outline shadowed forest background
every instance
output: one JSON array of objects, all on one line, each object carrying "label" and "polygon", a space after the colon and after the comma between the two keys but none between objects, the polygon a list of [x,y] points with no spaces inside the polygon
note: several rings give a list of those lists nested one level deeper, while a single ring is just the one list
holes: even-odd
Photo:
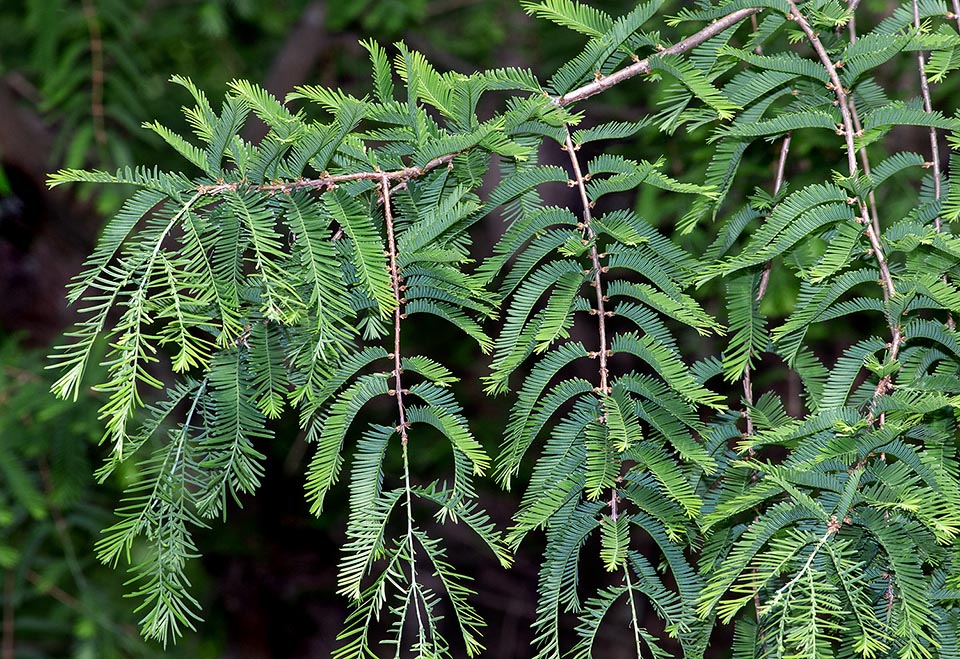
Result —
[{"label": "shadowed forest background", "polygon": [[[45,357],[75,317],[63,291],[94,246],[103,224],[127,194],[118,188],[46,187],[48,173],[67,167],[111,170],[136,164],[176,170],[182,163],[142,122],[182,127],[180,108],[189,99],[167,80],[174,74],[188,76],[213,99],[219,99],[231,79],[248,79],[282,98],[298,84],[319,84],[362,96],[370,89],[367,54],[358,42],[371,37],[386,46],[398,40],[419,51],[442,72],[517,66],[545,78],[583,46],[575,34],[526,15],[515,0],[355,0],[351,2],[231,0],[5,0],[0,6],[0,543],[1,659],[76,657],[211,657],[237,659],[329,657],[348,607],[336,592],[336,565],[344,537],[346,487],[336,488],[319,518],[312,516],[303,495],[303,473],[310,453],[292,413],[276,421],[277,441],[257,448],[267,454],[267,473],[259,493],[197,535],[202,558],[192,564],[190,575],[205,615],[200,628],[166,650],[140,639],[133,600],[123,598],[126,573],[97,562],[93,547],[131,477],[126,464],[101,485],[92,476],[107,452],[97,411],[103,400],[90,390],[75,404],[53,398]],[[535,535],[522,545],[513,570],[505,571],[466,536],[458,546],[456,526],[445,529],[446,539],[462,570],[480,585],[475,602],[488,623],[487,657],[529,657],[542,538]],[[476,361],[474,349],[425,322],[404,338],[416,352],[416,341],[448,341],[446,362],[462,377],[456,389],[479,440],[494,454],[511,399],[482,397],[480,382],[489,364]],[[712,153],[701,136],[644,134],[614,147],[631,158],[665,159],[667,174],[684,181],[698,181]],[[659,99],[638,79],[591,100],[590,121],[636,121],[657,108]],[[660,220],[665,234],[686,209],[682,198],[647,198],[630,191],[615,202]],[[805,171],[817,169],[820,150],[837,146],[815,136],[793,145],[789,172],[799,190]],[[782,270],[776,271],[763,305],[773,319],[787,315],[798,285]],[[508,525],[519,499],[482,479],[480,498],[502,529]],[[489,217],[475,227],[475,249],[486,254],[503,229],[498,217]],[[849,342],[841,332],[812,338],[824,363],[832,363]],[[412,456],[418,474],[446,462],[443,446],[418,445]],[[933,88],[935,105],[950,115],[960,95],[956,76]],[[925,152],[927,133],[919,130],[897,133],[888,149]],[[896,62],[884,71],[889,88],[912,87],[916,71]],[[632,656],[621,634],[626,625],[611,626],[607,658]],[[689,333],[685,355],[700,356],[717,352],[711,341]],[[701,250],[713,238],[708,228],[677,239],[692,251]],[[757,387],[779,378],[784,365],[773,360],[757,369]],[[782,394],[789,414],[800,415],[802,405],[788,378]],[[883,17],[891,10],[886,0],[864,0],[861,13]],[[615,16],[633,7],[633,1],[609,0],[596,4]],[[776,160],[760,154],[742,166],[767,173]],[[263,125],[250,120],[243,137],[254,142],[264,135]],[[599,562],[580,579],[608,579]],[[643,613],[653,629],[661,625],[651,611]],[[899,197],[893,192],[880,202],[895,207]],[[716,643],[713,656],[723,656],[723,643]]]}]

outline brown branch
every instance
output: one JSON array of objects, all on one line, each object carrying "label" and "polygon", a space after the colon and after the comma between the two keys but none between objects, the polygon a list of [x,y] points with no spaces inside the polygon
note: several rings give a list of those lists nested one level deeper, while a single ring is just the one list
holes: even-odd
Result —
[{"label": "brown branch", "polygon": [[837,72],[836,67],[819,38],[797,7],[794,0],[786,0],[791,8],[790,19],[796,22],[804,33],[827,72],[830,79],[830,87],[835,93],[843,121],[843,128],[842,133],[846,141],[849,172],[852,176],[857,171],[856,152],[854,141],[855,133],[847,99],[847,93]]},{"label": "brown branch", "polygon": [[[857,40],[857,36],[855,16],[855,11],[860,0],[852,0],[849,4],[850,18],[847,24],[849,39],[849,43],[854,44]],[[880,231],[879,218],[874,190],[868,191],[868,203],[871,214],[871,220],[875,232],[879,235]],[[848,98],[855,134],[861,134],[862,130],[862,125],[859,118],[854,98]],[[871,169],[867,152],[865,146],[858,151],[865,174],[869,176],[871,173]]]},{"label": "brown branch", "polygon": [[[815,32],[797,8],[794,0],[787,0],[791,8],[791,17],[799,26],[804,33],[830,77],[831,83],[843,121],[841,133],[846,141],[849,172],[851,176],[857,173],[858,169],[856,158],[855,139],[855,131],[848,101],[848,95],[842,84],[835,65]],[[866,233],[881,272],[881,278],[885,299],[889,299],[895,292],[893,281],[879,238],[879,234],[871,224],[869,212],[862,199],[857,198],[862,220],[866,225]],[[899,328],[893,327],[894,337],[894,349],[898,351],[899,341]]]},{"label": "brown branch", "polygon": [[[931,149],[931,157],[933,172],[935,197],[938,201],[941,197],[941,176],[938,137],[936,128],[931,126],[929,130],[929,134]],[[928,80],[925,71],[925,59],[924,52],[917,50],[917,57],[921,91],[924,105],[924,111],[930,115],[933,111]],[[915,29],[920,30],[920,22],[918,0],[913,0],[912,4],[914,24]],[[938,234],[941,230],[941,219],[939,215],[933,220]]]},{"label": "brown branch", "polygon": [[[753,32],[756,33],[759,28],[758,22],[756,14],[750,15],[750,21]],[[763,50],[762,46],[758,44],[754,49],[754,52],[758,55],[763,55]]]},{"label": "brown branch", "polygon": [[[933,172],[935,198],[939,200],[942,195],[941,182],[941,168],[937,128],[930,126],[929,131],[931,150],[931,161]],[[918,51],[917,55],[921,92],[924,104],[924,110],[928,115],[933,112],[928,79],[925,72],[925,60],[923,51]],[[918,0],[913,0],[913,10],[914,26],[918,31],[920,27]],[[939,215],[934,220],[935,232],[940,233],[942,229],[942,221]],[[952,313],[948,312],[946,324],[952,330],[955,326],[954,319]],[[954,6],[960,13],[960,0],[954,0]],[[946,284],[947,276],[943,275],[942,279]]]},{"label": "brown branch", "polygon": [[[792,133],[788,133],[785,137],[781,146],[781,151],[778,163],[774,186],[773,195],[776,196],[779,192],[782,186],[784,179],[786,163],[792,137]],[[761,276],[761,280],[758,289],[756,300],[759,301],[764,298],[766,292],[771,270],[772,261],[768,261]]]},{"label": "brown branch", "polygon": [[[749,408],[754,402],[752,379],[752,371],[749,358],[744,369],[743,384],[744,398],[748,406],[743,413],[746,420],[745,436],[751,436],[754,432],[754,427]],[[773,193],[775,197],[782,187],[784,181],[786,164],[793,133],[787,133],[782,143],[775,177]],[[765,265],[760,280],[756,297],[756,301],[761,301],[765,296],[772,268],[772,260],[768,260]],[[756,590],[753,596],[756,620],[758,624],[758,632],[762,645],[766,651],[765,633],[760,625],[761,619],[761,608],[760,591]],[[750,446],[747,452],[750,457],[755,456],[755,450]],[[754,470],[752,477],[754,481],[759,477]]]},{"label": "brown branch", "polygon": [[[870,214],[870,219],[875,232],[878,236],[880,233],[879,217],[874,190],[869,190],[867,197]],[[859,118],[854,99],[850,96],[848,100],[855,130],[855,134],[861,134],[862,130],[862,125]],[[868,155],[865,147],[859,150],[859,156],[865,175],[871,175],[871,168]]]},{"label": "brown branch", "polygon": [[[791,8],[791,17],[800,27],[808,39],[828,73],[843,120],[842,132],[847,146],[849,172],[851,176],[857,174],[857,164],[854,146],[855,131],[846,93],[843,87],[835,66],[816,34],[798,9],[794,0],[787,0]],[[859,196],[855,200],[860,210],[860,220],[865,226],[865,232],[871,245],[871,249],[880,269],[881,281],[885,301],[897,293],[880,240],[878,228],[874,227],[865,203]],[[887,361],[891,362],[897,358],[902,340],[902,329],[897,323],[890,323],[891,340],[888,346]],[[883,395],[889,392],[893,386],[891,376],[881,378],[876,387],[873,398],[875,402]],[[872,423],[874,419],[872,409],[866,418]],[[884,423],[882,414],[879,423]]]},{"label": "brown branch", "polygon": [[[556,105],[563,107],[600,93],[613,86],[638,75],[649,73],[650,69],[649,58],[637,59],[633,64],[553,99]],[[658,56],[679,54],[688,51],[746,18],[764,10],[761,8],[746,8],[734,12],[715,21],[698,32],[663,50]]]},{"label": "brown branch", "polygon": [[93,120],[95,140],[102,146],[106,144],[107,139],[105,126],[104,95],[104,84],[105,80],[102,36],[100,25],[94,0],[83,0],[82,4],[88,30],[90,42],[91,70],[91,115]]},{"label": "brown branch", "polygon": [[362,180],[388,181],[398,181],[405,182],[417,178],[442,165],[449,165],[460,152],[456,152],[437,157],[420,167],[413,166],[393,171],[366,171],[337,175],[327,174],[314,179],[298,179],[293,181],[262,184],[249,184],[243,181],[197,186],[196,191],[201,194],[212,195],[247,188],[263,192],[289,194],[297,190],[326,189],[333,189],[340,183]]},{"label": "brown branch", "polygon": [[[583,233],[584,240],[590,242],[590,253],[593,269],[593,279],[592,284],[595,289],[597,306],[594,312],[598,319],[599,349],[597,353],[599,361],[599,386],[597,390],[600,395],[606,397],[610,392],[607,361],[609,356],[606,328],[606,312],[601,278],[602,268],[596,241],[596,235],[591,226],[591,207],[585,185],[585,181],[568,126],[565,126],[565,149],[568,153],[575,178],[574,181],[578,191],[583,209],[582,221],[579,226]],[[610,498],[611,519],[616,520],[618,513],[618,499],[616,487],[612,487]]]},{"label": "brown branch", "polygon": [[569,156],[575,177],[574,181],[579,193],[583,209],[583,220],[579,227],[583,231],[584,239],[591,243],[590,253],[593,269],[593,280],[592,284],[596,290],[597,307],[595,312],[598,317],[599,335],[599,375],[600,381],[599,392],[604,395],[609,393],[607,360],[608,354],[606,331],[606,315],[601,277],[602,268],[599,259],[599,254],[596,244],[596,235],[591,226],[591,207],[585,186],[585,182],[568,127],[565,130],[566,135],[565,149]]},{"label": "brown branch", "polygon": [[[774,196],[778,194],[783,184],[787,159],[792,138],[792,134],[788,133],[783,140],[776,173],[773,192]],[[744,369],[743,382],[744,399],[749,406],[753,406],[754,400],[752,382],[752,371],[749,358]],[[766,293],[772,268],[772,260],[768,260],[765,264],[760,279],[755,299],[757,302],[762,301]],[[743,410],[747,425],[744,433],[748,436],[753,434],[754,430],[752,418],[748,409]],[[755,453],[751,447],[748,452],[751,456]]]},{"label": "brown branch", "polygon": [[[602,270],[594,232],[590,225],[591,216],[589,199],[586,191],[585,182],[568,127],[565,127],[565,149],[568,153],[575,177],[574,183],[578,190],[583,208],[583,220],[581,227],[585,239],[591,243],[590,251],[593,268],[593,285],[596,289],[597,307],[594,311],[598,317],[599,347],[598,351],[600,384],[598,392],[605,396],[610,392],[607,361],[609,354],[607,345],[606,324],[607,313],[605,309],[601,277]],[[552,99],[557,106],[564,107],[598,94],[626,80],[650,72],[650,58],[639,59],[635,58],[635,62],[631,65],[558,97]],[[761,12],[763,8],[746,8],[732,13],[715,21],[696,33],[661,51],[658,55],[675,55],[688,51],[745,19]],[[610,504],[612,518],[616,519],[618,512],[616,488],[612,488]]]},{"label": "brown branch", "polygon": [[405,453],[407,444],[407,424],[403,396],[400,337],[401,329],[401,321],[404,317],[402,310],[402,304],[403,300],[401,294],[402,279],[397,264],[397,252],[390,196],[390,178],[383,172],[380,181],[382,202],[384,207],[385,222],[387,231],[390,278],[395,302],[394,317],[394,342],[393,351],[395,388],[392,394],[396,397],[399,419],[399,425],[397,429],[401,437],[401,442]]},{"label": "brown branch", "polygon": [[410,577],[414,592],[411,602],[415,609],[418,627],[422,637],[424,629],[423,616],[418,598],[417,575],[415,564],[416,558],[414,543],[413,516],[407,431],[408,427],[403,396],[401,358],[401,321],[406,317],[402,312],[402,277],[397,262],[397,250],[391,201],[391,177],[386,173],[381,173],[380,184],[381,200],[383,204],[387,238],[390,276],[395,305],[393,322],[394,336],[392,357],[394,361],[393,375],[395,382],[395,389],[390,392],[395,397],[398,409],[399,423],[396,429],[401,438],[407,517],[407,541],[409,549]]}]

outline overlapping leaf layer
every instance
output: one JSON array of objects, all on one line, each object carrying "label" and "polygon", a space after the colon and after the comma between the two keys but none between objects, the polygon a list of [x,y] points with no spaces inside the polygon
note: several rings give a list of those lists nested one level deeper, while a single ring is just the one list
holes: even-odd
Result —
[{"label": "overlapping leaf layer", "polygon": [[[167,641],[200,616],[183,567],[198,551],[190,533],[259,487],[272,420],[293,408],[314,451],[306,476],[306,497],[318,515],[349,461],[349,522],[337,587],[354,603],[336,657],[374,657],[384,628],[396,656],[473,656],[481,652],[483,620],[471,604],[472,591],[430,519],[465,524],[505,567],[530,533],[545,534],[534,629],[537,659],[598,656],[600,625],[622,606],[637,655],[702,657],[716,625],[735,622],[734,657],[951,657],[957,653],[960,572],[954,556],[960,521],[960,463],[957,456],[960,352],[954,320],[960,312],[960,247],[952,234],[960,199],[937,151],[943,135],[954,148],[960,121],[931,108],[927,87],[955,69],[960,36],[940,0],[909,1],[866,30],[855,27],[856,2],[772,0],[698,3],[673,10],[654,0],[619,18],[571,0],[522,0],[527,11],[585,36],[585,48],[544,82],[528,70],[506,69],[466,74],[438,72],[422,55],[398,43],[391,62],[385,49],[370,41],[373,92],[363,99],[313,85],[296,89],[283,104],[255,85],[236,80],[218,112],[188,78],[174,78],[194,99],[185,114],[195,137],[148,125],[191,164],[191,171],[59,172],[51,182],[127,183],[135,188],[69,292],[85,315],[57,355],[57,395],[75,397],[97,341],[109,340],[102,420],[113,452],[101,477],[126,460],[139,461],[138,478],[98,548],[103,561],[131,560],[146,635]],[[457,378],[440,354],[407,354],[403,338],[420,316],[430,316],[491,356],[485,393],[515,396],[494,460],[452,393]],[[664,160],[622,156],[632,135],[701,130],[713,157],[700,177]],[[659,86],[661,106],[637,121],[593,122],[587,98],[641,74]],[[511,526],[500,533],[478,500],[474,479],[491,473],[504,488],[523,488]],[[877,68],[904,57],[917,60],[916,98],[892,99],[874,78]],[[408,457],[423,442],[443,441],[451,458],[448,478],[422,479]],[[651,217],[623,195],[687,199],[681,216]],[[885,150],[893,130],[929,131],[932,154]],[[469,229],[479,222],[503,222],[498,244],[478,259]],[[837,327],[869,329],[844,341],[842,355],[823,355],[816,339]],[[793,154],[805,139],[827,163],[811,175]],[[766,296],[772,278],[796,287],[774,314]],[[241,128],[255,117],[270,129],[257,146],[242,140]],[[748,155],[768,153],[769,175],[743,165]],[[160,451],[148,456],[139,449],[158,432],[167,435]],[[658,31],[680,25],[687,37],[670,44]],[[605,583],[579,578],[586,565],[607,574]],[[648,609],[661,619],[660,633],[646,628]],[[892,189],[911,202],[884,205]]]}]

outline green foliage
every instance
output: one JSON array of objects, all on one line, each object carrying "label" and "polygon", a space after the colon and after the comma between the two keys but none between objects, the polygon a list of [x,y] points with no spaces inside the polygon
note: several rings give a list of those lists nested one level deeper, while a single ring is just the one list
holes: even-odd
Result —
[{"label": "green foliage", "polygon": [[[97,486],[91,474],[102,427],[97,418],[96,404],[51,400],[47,394],[52,378],[45,377],[41,368],[43,355],[10,338],[0,342],[0,434],[3,448],[0,452],[0,564],[4,577],[4,587],[0,601],[6,617],[5,642],[15,643],[18,656],[45,657],[122,657],[198,656],[199,638],[191,638],[167,653],[139,636],[135,627],[137,617],[122,595],[123,587],[111,579],[110,568],[99,564],[92,549],[101,528],[108,524],[118,485],[111,480],[108,490]],[[123,478],[136,478],[136,472],[123,473]],[[103,376],[98,367],[91,376]]]},{"label": "green foliage", "polygon": [[[545,536],[534,628],[537,659],[592,656],[616,606],[628,619],[636,655],[668,656],[667,636],[691,659],[704,656],[714,625],[734,622],[736,657],[950,657],[955,650],[960,481],[957,455],[960,349],[953,320],[960,311],[955,187],[937,161],[914,186],[891,187],[927,164],[926,155],[883,152],[891,131],[919,127],[933,141],[960,125],[919,98],[889,101],[875,74],[892,60],[928,48],[941,78],[952,68],[955,29],[931,9],[906,3],[872,29],[856,33],[850,8],[833,1],[697,3],[666,23],[708,23],[676,48],[661,42],[662,2],[649,2],[618,18],[572,0],[521,3],[525,10],[588,38],[585,47],[544,83],[527,70],[444,73],[402,43],[388,50],[370,41],[374,95],[361,98],[318,86],[301,86],[286,99],[306,102],[297,112],[250,82],[233,81],[219,112],[188,78],[175,78],[197,104],[185,110],[194,138],[153,123],[150,128],[203,174],[198,177],[141,168],[111,174],[65,169],[50,182],[126,183],[136,187],[70,291],[85,316],[58,355],[57,395],[76,398],[97,342],[107,339],[101,416],[114,452],[106,470],[136,462],[138,476],[98,548],[104,562],[130,561],[145,635],[166,642],[194,625],[200,613],[184,572],[199,550],[191,533],[258,489],[272,420],[292,408],[315,451],[306,475],[306,498],[319,515],[349,462],[349,514],[337,590],[353,603],[336,657],[376,657],[375,639],[384,631],[397,656],[474,656],[484,649],[472,590],[424,510],[443,523],[464,523],[504,566],[532,532]],[[480,353],[492,353],[486,393],[517,392],[493,462],[455,396],[457,376],[441,354],[410,354],[402,338],[424,326],[465,334]],[[671,134],[684,129],[714,151],[700,179],[656,152],[651,159],[579,152],[656,127]],[[572,129],[591,113],[586,98],[640,73],[661,86],[663,107],[641,118]],[[499,484],[524,490],[511,525],[502,537],[479,503],[475,481],[491,468]],[[440,445],[450,459],[444,476],[417,474],[409,455],[425,442]],[[475,265],[470,228],[501,217],[499,242]],[[682,213],[621,206],[625,191],[638,199],[685,199]],[[816,338],[852,329],[838,356],[823,355]],[[269,127],[259,145],[239,135],[251,114]],[[746,152],[767,154],[772,174],[744,166]],[[786,315],[772,312],[767,288],[778,277],[779,289]],[[662,618],[662,635],[645,628],[642,609]],[[166,389],[139,422],[149,388]],[[680,242],[694,230],[714,235],[713,243]],[[567,648],[567,613],[576,617],[576,644]],[[589,567],[602,567],[605,581],[580,580]],[[478,107],[509,95],[493,116]],[[166,439],[149,455],[145,444],[158,433]],[[171,352],[169,373],[160,371],[164,349]],[[788,401],[785,381],[802,390]]]}]

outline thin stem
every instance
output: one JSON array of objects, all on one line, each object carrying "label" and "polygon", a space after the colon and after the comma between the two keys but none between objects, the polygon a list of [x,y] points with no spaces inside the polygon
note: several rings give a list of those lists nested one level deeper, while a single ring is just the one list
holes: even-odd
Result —
[{"label": "thin stem", "polygon": [[[641,74],[649,73],[650,69],[649,58],[635,60],[633,64],[553,99],[556,105],[563,107],[595,95],[621,82]],[[746,8],[735,11],[728,15],[716,20],[698,32],[663,50],[657,56],[681,54],[695,47],[748,17],[763,11],[763,8]]]},{"label": "thin stem", "polygon": [[263,192],[289,194],[295,191],[324,188],[333,189],[340,183],[360,180],[391,181],[405,182],[417,178],[442,165],[449,165],[460,151],[437,157],[420,167],[413,166],[387,172],[379,171],[366,171],[337,175],[325,174],[315,179],[302,179],[286,182],[252,185],[244,181],[196,186],[199,194],[214,195],[243,188],[247,188]]},{"label": "thin stem", "polygon": [[817,542],[804,564],[798,572],[791,580],[782,586],[774,593],[766,607],[768,610],[777,605],[784,596],[789,594],[792,589],[799,581],[810,569],[815,558],[832,535],[836,533],[836,529],[828,525],[827,531]]},{"label": "thin stem", "polygon": [[[818,37],[797,7],[794,0],[786,0],[791,8],[791,17],[800,27],[808,39],[828,73],[843,118],[842,131],[847,147],[849,172],[852,177],[858,172],[854,146],[855,130],[848,102],[847,94],[843,87],[835,66]],[[885,301],[895,295],[896,290],[880,240],[879,228],[872,224],[867,207],[862,199],[855,198],[860,210],[860,220],[865,226],[865,231],[878,264]],[[886,361],[891,362],[898,357],[902,336],[901,327],[895,323],[890,323],[891,337]],[[889,391],[892,386],[892,379],[888,376],[881,379],[875,388],[874,401]],[[868,416],[868,421],[873,422],[872,410]]]},{"label": "thin stem", "polygon": [[[941,196],[941,178],[939,148],[937,131],[935,127],[930,127],[929,134],[931,149],[931,157],[934,179],[934,188],[935,198],[939,200]],[[925,71],[925,56],[923,51],[917,51],[917,57],[921,91],[925,112],[930,115],[933,111],[928,80]],[[912,6],[913,10],[914,26],[918,31],[920,28],[920,22],[918,0],[913,0]],[[941,219],[938,215],[934,220],[935,227],[937,232],[941,232]]]},{"label": "thin stem", "polygon": [[[847,26],[850,44],[854,44],[857,40],[857,35],[855,13],[859,0],[851,0],[848,6],[851,13]],[[871,220],[875,230],[879,235],[880,229],[875,193],[871,190],[868,194],[868,202],[871,213]],[[854,98],[848,98],[855,131],[858,134],[862,132],[862,126],[857,112]],[[865,173],[869,176],[871,172],[868,155],[865,148],[861,148],[859,152],[860,159]]]},{"label": "thin stem", "polygon": [[[874,191],[870,190],[867,195],[867,199],[870,212],[870,218],[874,231],[878,236],[880,233],[879,214]],[[862,127],[856,107],[855,101],[853,97],[848,97],[849,104],[855,130],[855,134],[862,134]],[[871,175],[871,168],[866,148],[860,148],[859,153],[860,161],[863,167],[865,175]]]},{"label": "thin stem", "polygon": [[[601,277],[603,271],[596,242],[596,235],[591,226],[591,206],[586,189],[585,181],[568,126],[565,126],[565,149],[568,154],[575,177],[574,181],[579,193],[583,210],[583,214],[581,226],[585,240],[589,242],[593,274],[592,284],[596,294],[596,305],[595,314],[598,318],[599,349],[597,354],[599,361],[599,383],[598,391],[602,397],[610,393],[608,381],[608,362],[609,350],[607,341],[606,320],[607,315]],[[615,521],[618,515],[618,498],[616,486],[611,488],[610,501],[611,519]]]},{"label": "thin stem", "polygon": [[[785,175],[786,164],[792,137],[792,133],[788,133],[783,139],[775,177],[773,193],[775,197],[782,187]],[[752,370],[749,359],[744,369],[743,383],[744,399],[749,406],[753,405],[754,400],[752,382]],[[772,260],[766,262],[761,275],[755,300],[762,301],[766,293],[772,268]],[[753,421],[748,408],[744,412],[746,420],[746,435],[752,435],[754,431]],[[748,452],[753,455],[752,447]]]},{"label": "thin stem", "polygon": [[[759,30],[758,22],[756,14],[752,14],[750,17],[751,28],[755,34]],[[762,46],[758,44],[754,49],[754,52],[758,55],[763,55],[763,51]]]},{"label": "thin stem", "polygon": [[[745,434],[750,437],[754,432],[754,425],[749,408],[754,402],[752,379],[752,370],[749,359],[745,366],[743,381],[744,398],[748,406],[743,413],[746,420]],[[785,177],[786,164],[792,139],[792,133],[787,133],[783,139],[775,177],[773,193],[774,197],[778,194],[782,187]],[[765,265],[760,280],[756,297],[756,301],[762,301],[766,293],[772,268],[772,260],[768,260]],[[759,591],[755,591],[754,596],[755,615],[758,626],[758,633],[765,652],[766,652],[766,641],[764,631],[760,625],[761,619],[761,604]],[[751,458],[755,455],[755,450],[751,446],[747,452]],[[758,478],[755,471],[753,478]]]},{"label": "thin stem", "polygon": [[624,566],[625,580],[629,591],[627,591],[631,614],[631,618],[637,655],[637,659],[641,659],[641,640],[639,632],[639,618],[637,612],[628,563]]},{"label": "thin stem", "polygon": [[388,173],[381,173],[380,188],[386,226],[389,260],[390,277],[395,303],[393,323],[394,335],[393,353],[394,367],[393,374],[395,385],[393,392],[397,404],[399,423],[397,430],[401,438],[407,518],[407,538],[409,553],[411,588],[411,602],[415,610],[422,646],[424,626],[417,594],[419,590],[417,580],[413,523],[412,496],[408,448],[407,424],[403,394],[401,359],[401,322],[403,318],[401,289],[402,279],[397,262],[397,251],[390,195],[391,178]]},{"label": "thin stem", "polygon": [[843,122],[842,134],[846,140],[849,172],[853,174],[857,171],[856,152],[854,141],[855,133],[847,99],[847,93],[843,86],[835,65],[830,58],[818,35],[802,15],[793,0],[786,0],[791,8],[790,18],[796,22],[807,37],[810,43],[827,72],[830,79],[830,86],[836,95]]},{"label": "thin stem", "polygon": [[575,177],[574,181],[580,195],[583,211],[582,229],[586,240],[590,242],[590,254],[593,267],[593,284],[596,293],[599,340],[599,377],[600,381],[599,390],[601,394],[609,394],[607,360],[609,353],[607,345],[606,322],[607,313],[605,307],[601,276],[603,269],[600,263],[598,249],[596,243],[596,235],[591,226],[591,207],[585,186],[585,182],[568,126],[565,130],[565,148],[569,156]]},{"label": "thin stem", "polygon": [[[929,131],[931,150],[931,165],[933,169],[934,189],[935,197],[938,201],[942,196],[941,182],[941,171],[938,134],[936,128],[931,126]],[[923,51],[918,51],[917,55],[921,92],[924,104],[924,109],[927,114],[932,114],[933,110],[930,94],[929,82],[925,72],[925,56]],[[919,7],[917,0],[913,0],[913,10],[914,26],[918,31],[920,27]],[[942,221],[939,215],[934,220],[935,232],[940,233],[942,229]],[[952,313],[948,313],[946,325],[953,330],[955,325]],[[955,11],[960,14],[960,0],[954,0]],[[946,274],[941,280],[947,281]],[[960,25],[960,17],[957,24]]]},{"label": "thin stem", "polygon": [[90,40],[91,72],[91,115],[93,120],[95,140],[102,146],[106,144],[105,114],[103,101],[105,76],[104,72],[103,43],[100,25],[94,0],[83,0],[82,5]]},{"label": "thin stem", "polygon": [[400,425],[398,427],[403,447],[407,446],[407,423],[403,398],[400,337],[401,331],[401,320],[403,319],[401,290],[402,280],[397,263],[397,252],[390,196],[390,178],[384,173],[381,177],[381,192],[387,232],[390,275],[391,285],[395,301],[394,318],[394,351],[393,349],[395,387],[394,394],[397,402]]},{"label": "thin stem", "polygon": [[[839,77],[836,67],[817,35],[797,8],[794,0],[787,0],[791,8],[791,16],[804,32],[830,77],[831,85],[836,96],[843,121],[841,132],[846,142],[849,172],[851,176],[858,172],[856,159],[855,138],[855,130],[846,92]],[[866,224],[866,233],[881,272],[881,279],[886,300],[894,295],[896,291],[879,238],[879,234],[869,221],[869,213],[862,199],[857,199],[861,214],[861,218]],[[896,330],[896,339],[893,343],[899,344],[899,330]]]},{"label": "thin stem", "polygon": [[[775,197],[779,193],[782,187],[785,175],[785,168],[792,138],[792,133],[788,133],[784,138],[781,148],[774,185],[773,194]],[[765,265],[758,288],[756,299],[758,301],[762,300],[765,296],[771,271],[772,262],[768,261]]]}]

